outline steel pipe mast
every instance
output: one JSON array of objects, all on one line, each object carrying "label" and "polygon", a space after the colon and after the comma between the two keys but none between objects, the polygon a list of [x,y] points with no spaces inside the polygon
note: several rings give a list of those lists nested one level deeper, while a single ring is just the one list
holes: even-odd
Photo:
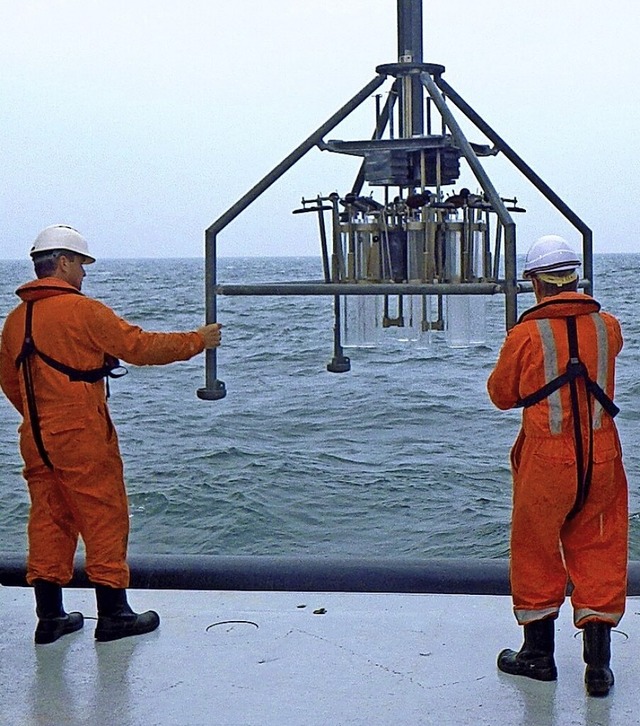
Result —
[{"label": "steel pipe mast", "polygon": [[[592,291],[592,231],[461,96],[443,79],[444,65],[423,62],[423,0],[397,0],[398,61],[376,67],[376,76],[221,216],[205,232],[206,321],[216,323],[218,295],[332,295],[334,302],[334,348],[328,371],[345,373],[351,366],[343,348],[376,342],[389,332],[401,331],[405,339],[429,338],[441,331],[452,337],[458,326],[474,328],[473,316],[484,309],[486,295],[505,295],[505,328],[516,324],[518,294],[532,288],[516,276],[516,225],[511,214],[524,212],[515,199],[501,197],[489,177],[480,159],[502,153],[581,235],[585,278],[580,285],[588,292]],[[217,235],[308,152],[313,148],[362,158],[361,167],[350,190],[344,194],[332,193],[303,200],[293,214],[310,213],[318,222],[323,277],[315,281],[224,285],[217,280]],[[375,101],[375,123],[372,138],[353,141],[325,140],[326,135],[372,95]],[[203,400],[217,400],[226,396],[226,385],[217,376],[217,352],[209,349],[206,354],[206,381],[196,394]],[[460,111],[490,143],[472,143],[466,138],[453,112]],[[474,192],[467,188],[445,192],[459,180],[463,162],[478,186]],[[390,84],[384,105],[378,90],[389,80]],[[370,195],[362,195],[366,184]]]}]

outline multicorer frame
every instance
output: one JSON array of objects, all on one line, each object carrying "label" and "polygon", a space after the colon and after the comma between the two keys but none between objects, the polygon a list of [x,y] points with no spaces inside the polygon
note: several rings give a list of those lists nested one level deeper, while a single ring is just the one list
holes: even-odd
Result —
[{"label": "multicorer frame", "polygon": [[[576,229],[582,237],[583,273],[580,285],[588,294],[592,292],[592,231],[443,78],[443,65],[422,62],[422,0],[398,0],[398,62],[378,66],[374,78],[205,231],[206,322],[217,321],[217,295],[263,296],[276,295],[332,295],[334,299],[334,352],[328,371],[347,372],[351,364],[343,349],[347,306],[363,295],[383,301],[378,322],[382,328],[412,326],[422,331],[444,329],[448,324],[443,299],[449,296],[505,295],[505,325],[508,330],[517,320],[517,294],[531,290],[530,282],[518,281],[516,266],[516,226],[511,214],[525,211],[515,199],[500,197],[479,160],[502,153]],[[323,278],[317,281],[256,284],[217,284],[217,235],[313,147],[363,158],[351,190],[342,196],[336,193],[303,200],[293,214],[316,213],[319,225]],[[372,139],[356,141],[324,140],[326,135],[367,99],[375,96],[376,122]],[[225,383],[217,378],[216,350],[206,353],[206,384],[196,393],[203,400],[218,400],[226,395]],[[451,103],[489,140],[489,144],[469,143],[450,108]],[[445,197],[444,189],[458,182],[463,158],[479,186],[473,194],[467,187]],[[392,82],[384,105],[377,90],[390,78]],[[331,216],[331,232],[328,240],[325,213]],[[362,194],[365,183],[372,190],[368,196]],[[376,189],[382,198],[374,199]]]}]

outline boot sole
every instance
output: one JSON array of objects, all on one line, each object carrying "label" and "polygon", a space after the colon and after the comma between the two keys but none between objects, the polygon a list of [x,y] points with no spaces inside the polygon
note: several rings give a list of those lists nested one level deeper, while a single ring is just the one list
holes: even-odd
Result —
[{"label": "boot sole", "polygon": [[101,629],[97,627],[94,633],[95,640],[98,642],[108,642],[134,636],[146,634],[155,630],[159,627],[160,619],[156,612],[155,617],[150,622],[144,623],[137,622],[132,623],[128,626],[123,624],[109,628]]},{"label": "boot sole", "polygon": [[596,697],[606,697],[615,683],[612,673],[610,677],[607,675],[599,675],[596,677],[585,674],[585,684],[588,695]]},{"label": "boot sole", "polygon": [[[50,644],[56,641],[65,635],[75,632],[83,628],[84,623],[84,619],[81,613],[69,613],[69,618],[63,619],[41,620],[37,625],[34,636],[34,642],[38,645]],[[80,616],[79,618],[70,616]]]},{"label": "boot sole", "polygon": [[592,684],[587,686],[587,692],[589,696],[596,697],[605,697],[609,695],[610,690],[610,686],[603,684]]},{"label": "boot sole", "polygon": [[497,666],[500,671],[510,675],[521,676],[544,682],[551,682],[557,680],[557,669],[555,665],[550,665],[542,667],[538,666],[535,662],[528,662],[516,659],[517,653],[509,649],[505,649],[498,655]]}]

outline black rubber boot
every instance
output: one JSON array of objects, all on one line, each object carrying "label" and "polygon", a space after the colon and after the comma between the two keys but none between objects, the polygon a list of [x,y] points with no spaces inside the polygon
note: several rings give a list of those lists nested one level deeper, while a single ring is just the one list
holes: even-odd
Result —
[{"label": "black rubber boot", "polygon": [[585,677],[585,682],[587,693],[592,696],[601,697],[607,696],[614,683],[614,676],[609,666],[610,662],[610,640],[611,624],[595,621],[585,624],[583,631],[583,657],[586,664]]},{"label": "black rubber boot", "polygon": [[541,619],[524,625],[524,644],[518,652],[508,649],[503,650],[499,655],[497,663],[499,670],[509,674],[523,676],[542,681],[557,681],[557,670],[553,655],[554,651],[554,641],[555,621],[551,618]]},{"label": "black rubber boot", "polygon": [[153,631],[159,626],[160,620],[159,616],[156,612],[151,610],[143,613],[135,613],[128,604],[126,590],[111,588],[107,586],[98,585],[95,587],[98,613],[98,620],[95,632],[95,640],[104,642],[147,633]]},{"label": "black rubber boot", "polygon": [[54,642],[64,635],[82,629],[84,622],[83,614],[79,612],[66,613],[63,607],[61,586],[53,582],[42,580],[35,580],[33,584],[36,602],[36,613],[38,617],[34,638],[36,644],[48,644]]}]

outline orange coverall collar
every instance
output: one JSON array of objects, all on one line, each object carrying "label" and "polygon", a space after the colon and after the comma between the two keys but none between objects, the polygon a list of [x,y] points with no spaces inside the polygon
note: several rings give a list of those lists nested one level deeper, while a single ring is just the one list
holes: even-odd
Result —
[{"label": "orange coverall collar", "polygon": [[28,282],[19,287],[15,292],[23,301],[28,302],[70,293],[82,295],[82,293],[70,284],[60,279],[53,277],[45,277]]},{"label": "orange coverall collar", "polygon": [[519,318],[518,323],[525,321],[547,318],[564,318],[572,316],[583,315],[599,312],[601,306],[596,300],[589,296],[582,293],[574,292],[566,292],[561,294],[544,298],[541,302],[524,312]]}]

